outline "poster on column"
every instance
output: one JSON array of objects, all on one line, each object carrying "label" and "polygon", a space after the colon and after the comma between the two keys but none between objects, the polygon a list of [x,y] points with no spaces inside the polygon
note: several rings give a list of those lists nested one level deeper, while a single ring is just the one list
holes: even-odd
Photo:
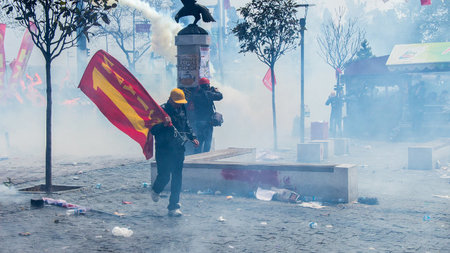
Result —
[{"label": "poster on column", "polygon": [[196,86],[198,82],[199,77],[198,79],[199,60],[197,55],[178,55],[178,86],[187,87],[194,87]]},{"label": "poster on column", "polygon": [[199,72],[200,78],[201,78],[205,77],[209,79],[211,78],[209,65],[210,59],[209,47],[200,47],[200,74]]}]

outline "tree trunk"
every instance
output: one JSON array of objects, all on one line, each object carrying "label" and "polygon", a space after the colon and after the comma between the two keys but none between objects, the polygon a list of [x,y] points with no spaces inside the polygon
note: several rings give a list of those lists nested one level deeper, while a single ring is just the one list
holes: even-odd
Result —
[{"label": "tree trunk", "polygon": [[275,80],[274,69],[274,65],[270,66],[271,72],[272,93],[272,101],[273,119],[273,125],[274,143],[274,150],[277,150],[277,129],[276,116],[276,112],[275,93]]},{"label": "tree trunk", "polygon": [[46,95],[47,99],[46,112],[46,151],[45,155],[46,179],[46,183],[45,187],[48,194],[52,191],[52,173],[51,160],[52,146],[51,137],[52,107],[52,99],[51,92],[52,94],[51,81],[51,60],[49,56],[46,59]]},{"label": "tree trunk", "polygon": [[134,74],[135,76],[136,73],[135,68],[135,64],[136,62],[134,60],[134,54],[133,57],[133,61],[130,61],[129,67],[130,65],[130,72]]},{"label": "tree trunk", "polygon": [[[340,103],[338,104],[340,108],[338,109],[341,111],[341,115],[339,115],[339,118],[335,119],[338,123],[339,125],[338,127],[334,126],[336,128],[335,131],[335,136],[333,137],[342,137],[342,117],[343,103]],[[336,95],[339,100],[343,99],[343,86],[341,85],[340,78],[340,74],[336,69],[336,91]]]}]

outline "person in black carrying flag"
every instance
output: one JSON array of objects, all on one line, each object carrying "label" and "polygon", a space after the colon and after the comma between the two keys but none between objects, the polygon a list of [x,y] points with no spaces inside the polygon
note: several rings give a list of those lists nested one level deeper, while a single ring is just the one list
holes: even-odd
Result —
[{"label": "person in black carrying flag", "polygon": [[153,183],[151,194],[152,200],[155,202],[159,201],[160,194],[168,183],[171,181],[171,191],[168,208],[168,214],[173,217],[177,217],[182,215],[179,202],[182,183],[182,172],[185,155],[185,149],[184,144],[190,140],[197,147],[199,143],[189,124],[187,119],[185,105],[187,102],[184,93],[181,89],[176,88],[171,91],[171,93],[167,103],[161,105],[162,109],[168,114],[164,122],[156,125],[151,128],[151,133],[156,139],[155,147],[156,147],[155,157],[157,165],[157,175],[156,179]]}]

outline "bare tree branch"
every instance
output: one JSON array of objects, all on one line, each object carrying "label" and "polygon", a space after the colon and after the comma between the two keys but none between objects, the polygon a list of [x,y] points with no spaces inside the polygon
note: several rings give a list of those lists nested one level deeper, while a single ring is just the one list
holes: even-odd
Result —
[{"label": "bare tree branch", "polygon": [[345,8],[339,7],[335,12],[336,16],[334,21],[331,17],[322,25],[322,34],[317,37],[317,41],[319,46],[319,54],[325,61],[329,65],[334,69],[338,68],[342,70],[346,67],[344,66],[353,59],[358,51],[360,45],[364,38],[365,32],[357,26],[358,20],[349,18],[346,23],[344,19],[346,12]]}]

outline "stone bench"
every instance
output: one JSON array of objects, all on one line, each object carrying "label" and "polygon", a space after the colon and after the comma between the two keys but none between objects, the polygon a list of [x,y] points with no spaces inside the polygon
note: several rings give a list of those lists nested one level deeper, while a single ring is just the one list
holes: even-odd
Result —
[{"label": "stone bench", "polygon": [[[189,190],[195,192],[209,189],[214,192],[219,191],[225,194],[233,194],[246,195],[255,191],[257,187],[268,188],[272,187],[292,189],[303,196],[313,196],[324,201],[335,202],[350,202],[357,199],[357,167],[351,164],[335,165],[325,165],[290,163],[272,163],[250,162],[217,161],[209,161],[187,158],[184,163],[183,178],[183,189]],[[152,184],[157,176],[156,162],[151,162],[151,168]],[[204,156],[213,156],[215,152],[208,152],[212,154]]]}]

